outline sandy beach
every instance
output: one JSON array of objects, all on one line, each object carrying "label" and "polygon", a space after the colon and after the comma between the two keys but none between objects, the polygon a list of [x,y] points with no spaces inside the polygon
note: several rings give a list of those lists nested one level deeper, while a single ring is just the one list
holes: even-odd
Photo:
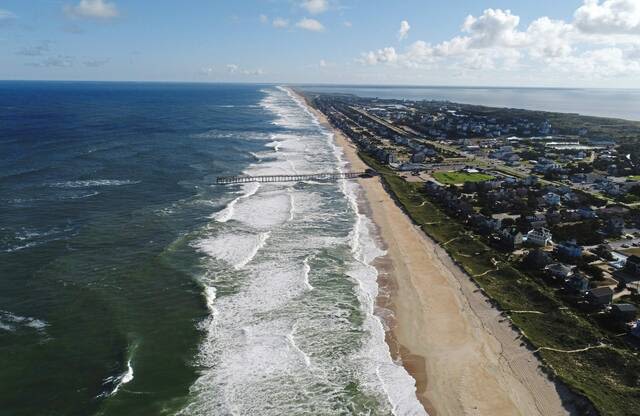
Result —
[{"label": "sandy beach", "polygon": [[[478,289],[472,281],[451,259],[443,249],[411,222],[385,190],[379,178],[359,180],[362,187],[361,209],[373,219],[387,254],[377,262],[382,296],[378,300],[379,306],[392,310],[393,318],[386,336],[394,359],[400,359],[407,370],[416,379],[416,394],[430,416],[491,415],[566,415],[571,413],[563,407],[561,398],[569,395],[565,388],[555,384],[539,369],[540,361],[524,345],[518,333],[510,327],[509,323]],[[342,148],[352,170],[363,170],[367,166],[359,159],[355,146],[337,130],[333,129],[336,143]],[[322,123],[332,130],[324,115],[309,106]]]}]

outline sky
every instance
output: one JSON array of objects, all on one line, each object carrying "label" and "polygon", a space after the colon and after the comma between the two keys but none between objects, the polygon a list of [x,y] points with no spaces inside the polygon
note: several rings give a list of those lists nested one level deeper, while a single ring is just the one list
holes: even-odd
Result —
[{"label": "sky", "polygon": [[401,0],[0,0],[0,79],[43,80],[246,82],[495,86],[544,87],[640,88],[640,0]]}]

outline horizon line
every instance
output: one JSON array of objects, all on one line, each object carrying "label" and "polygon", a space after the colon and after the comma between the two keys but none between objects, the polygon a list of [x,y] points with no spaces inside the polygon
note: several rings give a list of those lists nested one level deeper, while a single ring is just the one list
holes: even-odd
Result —
[{"label": "horizon line", "polygon": [[29,83],[27,82],[74,83],[108,83],[169,84],[195,84],[214,85],[218,84],[241,85],[279,85],[299,87],[335,87],[368,88],[444,88],[477,89],[543,89],[566,90],[636,90],[640,91],[640,87],[597,87],[575,86],[571,87],[553,86],[515,86],[507,85],[503,86],[497,85],[431,84],[387,84],[353,83],[313,82],[293,82],[253,81],[211,81],[195,80],[191,81],[181,80],[78,80],[72,79],[68,80],[54,79],[0,79],[0,83],[20,82]]}]

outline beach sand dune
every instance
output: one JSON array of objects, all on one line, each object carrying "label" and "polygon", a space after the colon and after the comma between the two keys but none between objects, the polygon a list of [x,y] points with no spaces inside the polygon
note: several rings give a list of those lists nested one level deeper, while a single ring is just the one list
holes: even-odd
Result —
[{"label": "beach sand dune", "polygon": [[[361,203],[363,212],[367,212],[374,222],[387,254],[377,262],[383,295],[379,300],[379,305],[393,311],[387,338],[392,354],[401,358],[404,366],[416,380],[418,398],[431,416],[492,415],[563,415],[572,414],[562,405],[562,398],[570,395],[566,388],[553,382],[541,371],[539,360],[523,343],[519,335],[489,302],[472,281],[451,259],[445,251],[413,224],[384,189],[379,178],[360,180],[363,191]],[[336,143],[341,147],[353,170],[364,170],[367,166],[358,158],[355,146],[338,131],[334,130]],[[311,109],[327,128],[331,128],[324,116],[315,109]]]}]

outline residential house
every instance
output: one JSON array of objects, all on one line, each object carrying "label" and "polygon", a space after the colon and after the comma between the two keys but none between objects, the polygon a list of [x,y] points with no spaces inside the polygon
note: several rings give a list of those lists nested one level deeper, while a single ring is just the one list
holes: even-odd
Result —
[{"label": "residential house", "polygon": [[560,263],[553,263],[544,268],[549,276],[553,277],[557,279],[561,279],[563,281],[570,277],[573,272],[573,267]]},{"label": "residential house", "polygon": [[632,255],[627,258],[624,269],[626,272],[635,276],[640,277],[640,256],[634,255]]},{"label": "residential house", "polygon": [[561,201],[561,197],[555,193],[551,192],[549,192],[543,196],[543,198],[547,205],[552,206],[556,206],[560,205]]},{"label": "residential house", "polygon": [[536,228],[538,229],[533,229],[527,233],[527,242],[534,245],[541,246],[546,246],[552,243],[552,236],[551,232],[547,229],[543,228]]},{"label": "residential house", "polygon": [[560,255],[566,257],[577,258],[581,257],[583,249],[582,246],[578,245],[575,240],[567,241],[559,243],[555,247],[556,252]]},{"label": "residential house", "polygon": [[600,287],[589,290],[586,295],[588,302],[594,306],[603,306],[607,305],[611,303],[613,299],[613,290],[609,287]]},{"label": "residential house", "polygon": [[605,231],[610,235],[621,235],[624,229],[625,225],[624,219],[620,217],[612,217],[607,219],[605,226]]},{"label": "residential house", "polygon": [[635,319],[637,314],[637,309],[635,305],[624,303],[620,303],[618,304],[613,304],[611,307],[611,313],[614,318],[620,321],[627,322],[631,321]]},{"label": "residential house", "polygon": [[597,215],[595,211],[590,207],[580,207],[582,208],[578,208],[578,212],[581,218],[584,219],[593,219],[597,217]]},{"label": "residential house", "polygon": [[521,247],[523,243],[523,234],[514,227],[502,229],[499,234],[500,245],[506,249],[511,250]]},{"label": "residential house", "polygon": [[585,294],[589,289],[589,280],[583,274],[577,273],[569,277],[565,282],[565,287],[571,292],[579,294]]}]

